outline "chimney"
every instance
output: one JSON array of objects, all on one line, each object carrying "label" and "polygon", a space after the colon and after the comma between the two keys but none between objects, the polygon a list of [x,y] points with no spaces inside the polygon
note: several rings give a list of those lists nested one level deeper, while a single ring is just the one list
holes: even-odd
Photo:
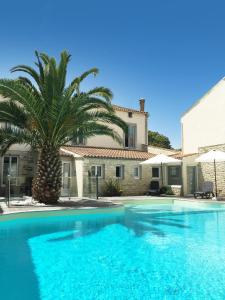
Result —
[{"label": "chimney", "polygon": [[140,112],[144,112],[145,110],[145,99],[141,98],[139,101],[140,105]]}]

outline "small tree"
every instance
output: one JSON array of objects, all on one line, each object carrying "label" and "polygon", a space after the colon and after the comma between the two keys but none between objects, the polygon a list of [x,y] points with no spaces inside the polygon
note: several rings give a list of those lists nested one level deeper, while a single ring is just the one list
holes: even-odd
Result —
[{"label": "small tree", "polygon": [[111,104],[112,92],[108,89],[104,87],[97,87],[85,92],[81,91],[80,86],[81,82],[89,75],[97,75],[98,69],[94,68],[89,70],[73,80],[70,84],[66,84],[67,67],[70,60],[70,55],[65,51],[61,53],[61,58],[58,64],[54,58],[42,53],[36,52],[36,69],[25,65],[20,65],[13,68],[11,72],[23,72],[30,77],[20,77],[16,80],[0,79],[0,93],[4,98],[0,103],[0,122],[5,122],[14,125],[8,128],[0,128],[0,150],[2,155],[14,144],[26,144],[38,151],[39,155],[36,174],[33,183],[32,193],[35,200],[45,203],[56,203],[60,195],[61,185],[61,172],[60,147],[78,138],[86,138],[98,135],[106,135],[110,136],[117,141],[122,143],[121,138],[108,124],[113,124],[125,130],[127,126],[115,113]]},{"label": "small tree", "polygon": [[172,147],[169,138],[164,135],[157,132],[152,131],[148,131],[148,144],[154,146],[160,147],[168,149],[172,149]]}]

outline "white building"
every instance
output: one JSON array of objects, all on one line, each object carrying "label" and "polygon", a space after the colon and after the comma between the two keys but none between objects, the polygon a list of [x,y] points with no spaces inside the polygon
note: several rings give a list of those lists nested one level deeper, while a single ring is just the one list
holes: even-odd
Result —
[{"label": "white building", "polygon": [[[139,109],[126,108],[120,106],[114,105],[115,113],[127,123],[128,127],[128,131],[125,135],[120,128],[114,127],[121,136],[123,143],[121,146],[110,137],[106,136],[98,136],[90,138],[86,140],[78,140],[73,145],[62,147],[61,151],[62,163],[62,195],[67,196],[71,195],[79,197],[93,195],[96,189],[95,182],[95,174],[98,173],[99,177],[99,188],[101,192],[106,180],[110,178],[118,179],[124,194],[145,194],[149,187],[149,183],[151,178],[151,174],[148,167],[141,167],[139,163],[153,156],[147,151],[148,139],[148,114],[145,110],[145,99],[139,100]],[[17,194],[23,194],[28,190],[35,172],[35,167],[37,158],[37,154],[33,153],[29,148],[24,145],[13,145],[4,157],[0,158],[0,180],[1,186],[0,193],[4,196],[7,180],[7,175],[10,173],[12,177],[17,178],[12,180],[12,185],[11,190]],[[7,126],[10,124],[1,124],[1,126]]]},{"label": "white building", "polygon": [[[185,112],[181,118],[182,142],[183,164],[183,186],[185,195],[193,194],[196,190],[201,188],[203,181],[213,181],[213,166],[209,164],[197,164],[195,161],[199,154],[212,149],[219,149],[225,151],[225,78],[223,78],[215,85],[196,102],[192,107]],[[218,188],[221,195],[225,195],[225,164],[221,163],[218,167]]]},{"label": "white building", "polygon": [[183,154],[187,154],[194,153],[198,152],[199,148],[211,145],[224,144],[225,142],[225,78],[223,78],[214,86],[200,99],[188,110],[184,113],[181,119],[182,137],[182,148]]}]

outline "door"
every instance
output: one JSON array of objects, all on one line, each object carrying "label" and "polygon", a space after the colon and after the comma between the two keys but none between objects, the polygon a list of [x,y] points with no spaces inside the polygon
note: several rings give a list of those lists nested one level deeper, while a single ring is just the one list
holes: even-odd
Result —
[{"label": "door", "polygon": [[70,196],[71,179],[71,163],[69,162],[62,162],[62,184],[61,195],[64,196]]},{"label": "door", "polygon": [[196,193],[197,187],[197,167],[195,166],[188,166],[187,169],[187,179],[188,187],[187,185],[188,189],[188,194],[194,194],[195,191]]}]

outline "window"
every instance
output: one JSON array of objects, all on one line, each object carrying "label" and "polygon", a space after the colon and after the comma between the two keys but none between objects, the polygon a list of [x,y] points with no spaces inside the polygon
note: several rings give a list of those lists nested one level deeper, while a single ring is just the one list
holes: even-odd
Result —
[{"label": "window", "polygon": [[61,195],[64,196],[69,196],[71,184],[71,163],[69,162],[62,162],[62,186]]},{"label": "window", "polygon": [[120,165],[119,165],[117,166],[116,167],[116,178],[121,179],[124,177],[124,166]]},{"label": "window", "polygon": [[85,138],[81,137],[76,137],[76,139],[72,141],[72,144],[75,145],[85,145],[86,141]]},{"label": "window", "polygon": [[4,186],[7,182],[7,176],[10,175],[11,175],[11,184],[14,185],[16,184],[16,178],[18,175],[18,158],[15,156],[5,156],[3,159],[3,170],[2,183]]},{"label": "window", "polygon": [[5,128],[8,129],[12,129],[13,130],[18,129],[18,127],[8,122],[5,123]]},{"label": "window", "polygon": [[100,165],[94,165],[96,166],[91,166],[91,175],[92,177],[99,176],[97,177],[102,177],[102,166]]},{"label": "window", "polygon": [[128,112],[128,117],[130,118],[134,117],[133,116],[132,112]]},{"label": "window", "polygon": [[135,148],[136,146],[136,125],[132,124],[128,124],[128,130],[125,134],[125,147],[128,148]]},{"label": "window", "polygon": [[141,177],[141,170],[142,172],[141,166],[136,166],[138,167],[134,167],[134,178],[136,179],[140,179]]},{"label": "window", "polygon": [[171,185],[181,185],[181,167],[179,166],[168,166],[168,184]]},{"label": "window", "polygon": [[160,176],[159,167],[152,167],[152,178],[159,178]]}]

